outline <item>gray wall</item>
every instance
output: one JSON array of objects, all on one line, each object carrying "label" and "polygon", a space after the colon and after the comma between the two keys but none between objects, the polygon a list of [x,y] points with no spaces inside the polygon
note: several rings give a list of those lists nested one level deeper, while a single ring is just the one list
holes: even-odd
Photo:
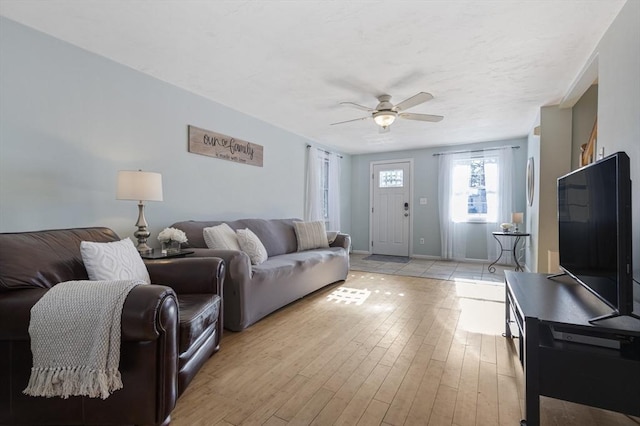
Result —
[{"label": "gray wall", "polygon": [[534,271],[540,273],[557,272],[558,242],[557,189],[557,178],[571,171],[572,119],[572,110],[568,108],[562,109],[556,106],[546,106],[541,108],[539,154],[537,161],[539,169],[535,192],[537,193],[533,208],[537,210],[538,228],[537,233],[531,235],[530,242],[535,245],[538,253],[536,265]]},{"label": "gray wall", "polygon": [[[640,189],[640,87],[640,24],[640,1],[628,1],[603,36],[591,57],[598,57],[598,70],[597,105],[598,129],[597,150],[604,149],[605,156],[618,151],[625,151],[631,159],[631,177],[633,182],[632,197],[633,224],[632,231],[634,279],[640,282]],[[537,179],[541,176],[555,179],[565,173],[570,164],[574,162],[575,150],[571,154],[571,160],[566,158],[566,146],[567,135],[575,125],[567,125],[566,113],[554,106],[541,108],[544,116],[531,126],[540,125],[543,133],[540,138],[530,133],[529,138],[529,154],[535,157]],[[544,249],[553,250],[552,244],[557,245],[557,235],[555,243],[548,238],[548,248],[538,243],[550,225],[539,225],[543,212],[548,219],[553,214],[540,204],[549,203],[556,194],[549,189],[541,195],[538,190],[532,207],[527,209],[528,217],[527,226],[532,235],[530,240],[531,244],[527,251],[527,269],[536,272],[547,272],[542,267],[546,262]],[[640,286],[636,284],[634,298],[640,303]],[[547,124],[560,124],[560,130],[553,131],[553,125],[545,127],[545,117]],[[556,139],[545,145],[545,134]],[[546,149],[548,153],[546,160],[539,155]],[[580,109],[584,107],[580,102],[573,107]],[[584,95],[588,98],[594,94],[587,91]],[[536,188],[540,188],[540,182],[536,180]],[[592,119],[586,119],[592,123]],[[592,106],[586,108],[591,110]]]},{"label": "gray wall", "polygon": [[[633,222],[633,255],[634,279],[640,283],[640,77],[640,1],[628,1],[603,37],[596,50],[599,56],[598,76],[599,80],[598,105],[598,149],[603,148],[606,156],[618,151],[625,151],[631,159],[631,176],[633,183],[633,198],[632,202]],[[640,301],[640,286],[635,286],[635,299]]]},{"label": "gray wall", "polygon": [[[525,243],[525,269],[529,272],[537,272],[538,258],[539,258],[538,247],[539,226],[540,220],[539,213],[540,193],[539,189],[540,185],[541,164],[540,151],[540,136],[533,133],[533,128],[540,126],[540,114],[538,114],[536,120],[532,126],[532,130],[528,136],[528,149],[527,160],[532,159],[534,168],[533,177],[534,177],[532,205],[526,204],[525,219],[526,229],[530,236]],[[525,167],[525,176],[527,172]]]},{"label": "gray wall", "polygon": [[[527,142],[526,138],[512,140],[498,141],[424,149],[357,155],[352,156],[352,214],[351,233],[354,250],[361,251],[369,251],[370,190],[370,165],[372,161],[407,159],[413,159],[413,234],[413,245],[409,251],[414,255],[439,258],[441,256],[439,219],[438,214],[438,158],[432,154],[441,152],[504,146],[521,146],[515,150],[515,198],[517,211],[525,211],[525,176],[527,153]],[[487,249],[486,239],[490,232],[484,224],[471,224],[469,228],[468,249],[469,259],[486,259]],[[427,198],[427,205],[419,205],[419,198]],[[418,244],[420,237],[425,239],[425,245]]]},{"label": "gray wall", "polygon": [[[115,200],[116,171],[141,169],[163,174],[164,202],[149,202],[146,211],[154,244],[158,231],[176,221],[190,219],[235,219],[245,217],[275,218],[303,216],[306,145],[314,142],[281,129],[6,19],[0,18],[0,188],[0,232],[101,225],[111,227],[122,236],[132,236],[137,213],[136,202]],[[187,128],[189,124],[236,137],[264,146],[264,167],[249,166],[189,153],[187,149]],[[350,156],[345,155],[342,161],[343,231],[350,232]]]}]

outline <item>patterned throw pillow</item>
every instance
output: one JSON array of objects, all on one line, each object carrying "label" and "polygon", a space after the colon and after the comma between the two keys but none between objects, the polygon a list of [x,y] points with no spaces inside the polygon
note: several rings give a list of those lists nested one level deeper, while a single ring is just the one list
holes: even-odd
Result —
[{"label": "patterned throw pillow", "polygon": [[137,250],[130,239],[127,238],[120,241],[103,243],[95,242],[82,241],[80,245],[81,255],[90,280],[94,281],[131,280],[142,280],[150,284],[150,278],[145,265]]},{"label": "patterned throw pillow", "polygon": [[328,248],[329,246],[327,234],[325,227],[325,223],[323,221],[303,222],[295,221],[297,222],[293,222],[295,230],[298,246],[297,251],[301,251],[319,248]]},{"label": "patterned throw pillow", "polygon": [[240,229],[236,231],[238,242],[241,249],[244,252],[248,255],[253,265],[257,265],[262,263],[267,260],[268,256],[266,249],[258,237],[250,229],[246,228],[247,229]]},{"label": "patterned throw pillow", "polygon": [[228,250],[234,250],[239,251],[241,250],[238,242],[238,238],[235,231],[226,223],[221,224],[216,226],[204,228],[203,231],[203,236],[207,247],[211,249]]}]

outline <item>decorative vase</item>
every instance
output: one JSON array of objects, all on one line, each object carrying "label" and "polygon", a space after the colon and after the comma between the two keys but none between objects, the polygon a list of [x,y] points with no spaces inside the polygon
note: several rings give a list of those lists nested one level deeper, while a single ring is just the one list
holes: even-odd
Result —
[{"label": "decorative vase", "polygon": [[503,233],[509,233],[511,229],[512,225],[513,224],[507,223],[503,223],[499,226],[502,228]]},{"label": "decorative vase", "polygon": [[162,254],[172,254],[179,253],[181,249],[181,243],[177,241],[170,240],[168,241],[163,241],[162,244]]}]

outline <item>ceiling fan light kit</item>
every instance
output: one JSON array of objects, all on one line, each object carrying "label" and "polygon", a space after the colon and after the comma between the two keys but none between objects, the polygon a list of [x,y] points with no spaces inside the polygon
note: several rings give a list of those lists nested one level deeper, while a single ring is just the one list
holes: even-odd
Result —
[{"label": "ceiling fan light kit", "polygon": [[395,111],[378,111],[373,114],[373,118],[376,124],[384,128],[389,126],[395,121],[397,114]]},{"label": "ceiling fan light kit", "polygon": [[341,102],[341,105],[349,106],[369,112],[370,116],[333,123],[331,125],[341,124],[373,118],[374,122],[386,131],[390,125],[394,123],[395,119],[398,117],[405,119],[432,122],[437,122],[442,120],[443,116],[424,114],[408,113],[402,112],[405,110],[433,99],[431,94],[424,92],[420,92],[394,106],[390,101],[391,95],[382,95],[377,98],[379,102],[375,109],[351,102]]}]

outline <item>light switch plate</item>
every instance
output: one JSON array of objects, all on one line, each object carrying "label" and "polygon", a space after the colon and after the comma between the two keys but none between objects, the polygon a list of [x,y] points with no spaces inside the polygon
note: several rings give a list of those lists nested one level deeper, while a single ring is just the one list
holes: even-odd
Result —
[{"label": "light switch plate", "polygon": [[427,205],[427,198],[425,197],[423,197],[419,199],[420,206],[421,205]]}]

